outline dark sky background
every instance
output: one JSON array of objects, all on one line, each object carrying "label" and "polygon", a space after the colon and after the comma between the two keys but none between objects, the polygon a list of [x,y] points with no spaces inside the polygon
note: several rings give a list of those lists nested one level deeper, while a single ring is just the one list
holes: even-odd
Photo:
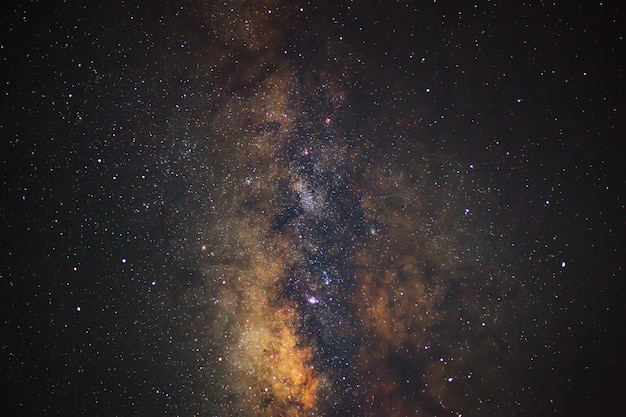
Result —
[{"label": "dark sky background", "polygon": [[626,16],[621,2],[264,1],[174,2],[3,2],[0,8],[1,135],[0,268],[0,415],[5,416],[542,416],[622,415],[626,406],[626,361],[624,269],[626,238],[624,151],[626,99],[624,65]]}]

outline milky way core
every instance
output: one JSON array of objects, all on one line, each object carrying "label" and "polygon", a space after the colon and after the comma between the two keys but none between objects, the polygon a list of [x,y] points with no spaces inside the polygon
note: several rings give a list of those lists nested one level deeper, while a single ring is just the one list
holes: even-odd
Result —
[{"label": "milky way core", "polygon": [[[249,20],[237,17],[227,30],[238,34],[238,45],[225,36],[223,47],[231,59],[212,63],[210,53],[197,63],[201,73],[214,73],[221,96],[204,122],[192,129],[194,138],[207,137],[217,145],[199,159],[222,160],[223,167],[209,166],[193,182],[211,188],[211,211],[196,221],[204,239],[200,269],[210,301],[197,295],[197,302],[214,304],[205,326],[222,353],[212,365],[221,375],[222,404],[238,415],[379,415],[439,414],[465,408],[469,384],[478,366],[498,358],[485,358],[467,338],[456,344],[452,336],[468,317],[478,333],[482,332],[472,281],[481,269],[484,275],[496,253],[483,254],[489,235],[483,231],[471,233],[472,219],[462,205],[464,181],[481,181],[457,161],[447,159],[444,153],[428,149],[419,141],[398,141],[390,148],[378,134],[386,128],[360,125],[349,99],[356,62],[347,58],[341,71],[302,64],[291,54],[275,50],[281,34],[274,28],[277,10],[268,15],[268,6],[240,7],[215,14],[250,16]],[[321,41],[322,52],[310,59],[327,60],[331,52],[351,57],[350,45],[331,45]],[[385,115],[372,116],[368,124],[401,123]],[[473,383],[471,390],[479,393],[481,385]],[[506,380],[506,371],[500,370],[502,381]]]}]

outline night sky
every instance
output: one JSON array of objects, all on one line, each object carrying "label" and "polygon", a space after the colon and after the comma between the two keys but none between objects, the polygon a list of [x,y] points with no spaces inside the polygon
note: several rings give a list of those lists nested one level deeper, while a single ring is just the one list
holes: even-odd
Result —
[{"label": "night sky", "polygon": [[3,2],[0,8],[0,197],[0,415],[5,416],[453,416],[561,416],[624,415],[626,408],[626,187],[624,66],[626,13],[621,2],[536,1],[178,1],[115,1]]}]

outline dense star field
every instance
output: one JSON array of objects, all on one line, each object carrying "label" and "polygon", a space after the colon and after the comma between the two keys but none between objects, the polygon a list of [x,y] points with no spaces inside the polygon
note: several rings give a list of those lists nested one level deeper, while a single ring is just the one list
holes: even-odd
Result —
[{"label": "dense star field", "polygon": [[626,406],[625,279],[626,229],[624,154],[626,95],[623,60],[626,16],[620,2],[297,1],[117,2],[4,2],[0,7],[1,119],[0,416],[464,416],[561,416],[622,415]]}]

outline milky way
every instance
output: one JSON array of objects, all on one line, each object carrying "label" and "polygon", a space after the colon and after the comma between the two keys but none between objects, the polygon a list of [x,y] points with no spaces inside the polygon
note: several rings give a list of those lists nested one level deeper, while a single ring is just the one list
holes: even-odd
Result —
[{"label": "milky way", "polygon": [[[490,248],[490,231],[472,229],[472,216],[459,200],[476,207],[464,189],[466,181],[480,189],[480,177],[460,161],[446,160],[444,154],[413,140],[399,141],[386,152],[384,141],[353,125],[358,118],[347,101],[350,80],[298,63],[297,59],[264,52],[262,34],[275,34],[266,8],[248,9],[230,11],[239,16],[256,15],[254,19],[239,21],[231,30],[244,34],[248,49],[240,53],[245,65],[229,65],[228,80],[237,80],[209,120],[210,129],[198,136],[218,137],[226,168],[213,182],[230,182],[230,205],[215,210],[218,217],[214,222],[200,218],[198,226],[202,230],[211,260],[201,267],[204,279],[217,279],[222,286],[216,297],[217,319],[208,326],[225,354],[217,360],[228,368],[224,394],[229,400],[217,406],[216,411],[227,405],[233,414],[288,414],[355,415],[385,413],[389,415],[461,413],[469,402],[480,402],[481,382],[473,383],[471,399],[467,400],[469,379],[482,380],[478,366],[494,371],[491,362],[502,358],[483,358],[475,335],[488,320],[490,329],[498,328],[497,308],[503,294],[497,286],[478,309],[472,282],[503,266],[489,263],[500,255]],[[455,343],[449,336],[465,327],[467,335]],[[222,234],[233,243],[211,242],[211,238]],[[503,381],[510,377],[506,370],[498,370]],[[333,53],[351,54],[334,45]],[[392,153],[410,155],[404,161]],[[228,253],[228,263],[219,262]]]},{"label": "milky way", "polygon": [[3,244],[2,317],[0,415],[344,416],[506,416],[589,415],[601,405],[610,415],[623,397],[623,333],[615,323],[623,314],[621,274],[624,248],[623,155],[612,148],[623,127],[623,73],[613,57],[623,44],[619,13],[595,4],[588,12],[555,4],[527,5],[367,2],[298,3],[266,0],[144,5],[136,2],[45,10],[32,6],[7,7],[0,51],[9,74],[1,101],[13,118],[0,125],[8,144],[2,172],[6,191],[0,212],[10,238]]}]

